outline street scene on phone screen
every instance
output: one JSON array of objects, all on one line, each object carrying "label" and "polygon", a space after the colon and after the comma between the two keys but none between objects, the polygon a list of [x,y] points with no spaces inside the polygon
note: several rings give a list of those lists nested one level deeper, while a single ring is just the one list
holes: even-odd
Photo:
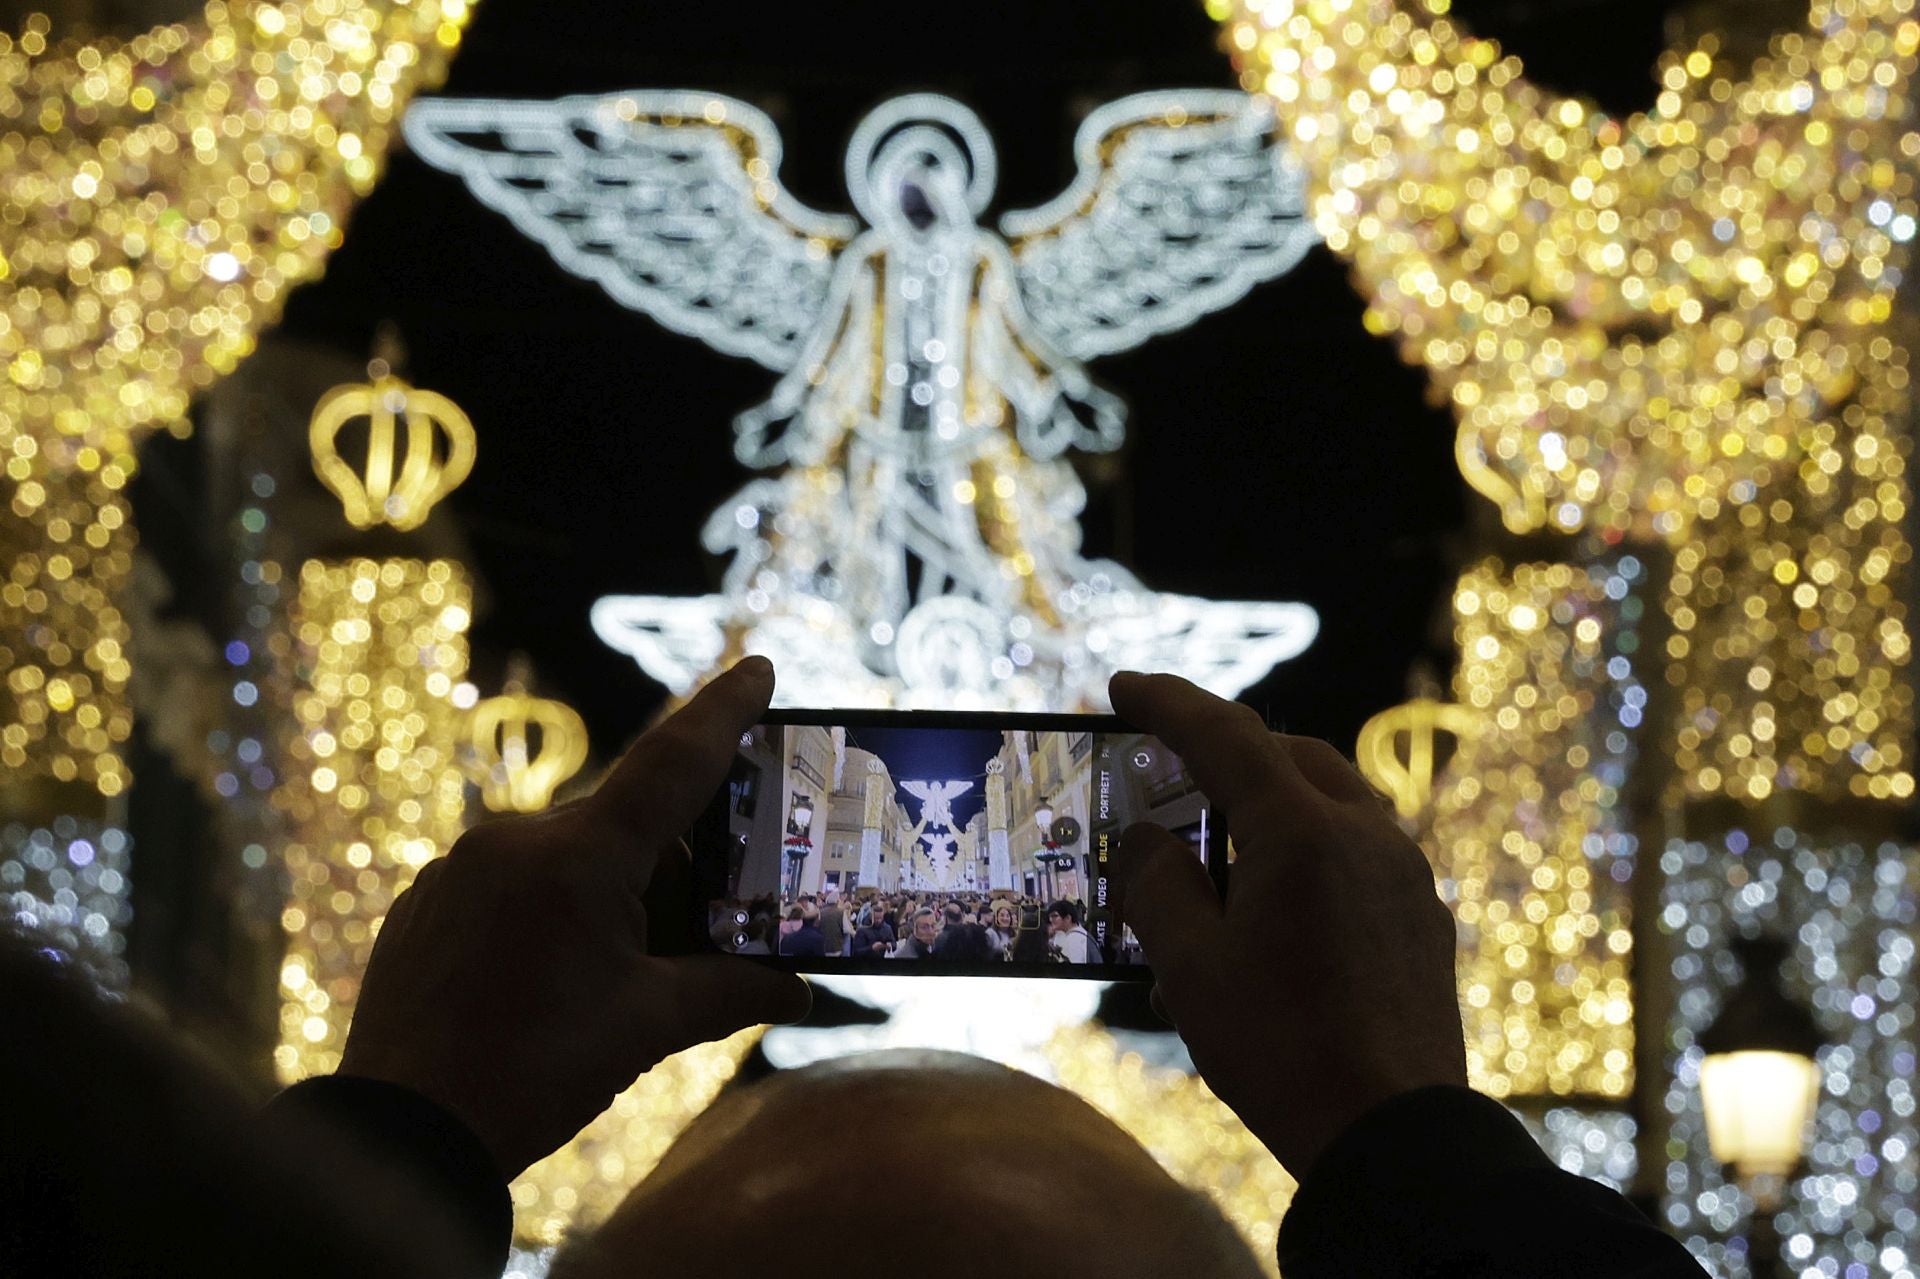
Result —
[{"label": "street scene on phone screen", "polygon": [[724,835],[716,822],[707,831],[725,846],[694,853],[727,858],[727,895],[709,904],[710,937],[721,950],[804,960],[916,961],[954,967],[1139,964],[1140,947],[1108,896],[1107,867],[1120,833],[1134,821],[1153,820],[1187,839],[1202,858],[1212,834],[1206,803],[1180,759],[1154,739],[1135,733],[957,727],[872,727],[796,724],[758,726],[743,738],[727,793]]}]

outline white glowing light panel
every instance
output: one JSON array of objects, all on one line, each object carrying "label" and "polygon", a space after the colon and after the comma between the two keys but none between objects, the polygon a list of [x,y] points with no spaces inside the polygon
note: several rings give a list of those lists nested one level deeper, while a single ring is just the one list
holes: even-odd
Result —
[{"label": "white glowing light panel", "polygon": [[931,982],[915,977],[815,975],[808,978],[847,998],[889,1014],[885,1022],[831,1027],[772,1027],[760,1043],[770,1063],[785,1070],[856,1053],[892,1048],[930,1048],[961,1052],[1001,1062],[1054,1082],[1058,1074],[1043,1049],[1060,1030],[1082,1024],[1094,1015],[1106,983],[1076,980],[1011,981],[1001,978],[944,977]]},{"label": "white glowing light panel", "polygon": [[1093,383],[1080,362],[1184,326],[1290,269],[1313,243],[1300,174],[1288,160],[1269,106],[1237,91],[1187,90],[1136,95],[1094,111],[1077,135],[1078,176],[1055,201],[981,225],[997,181],[993,141],[970,109],[925,93],[890,100],[861,121],[848,147],[845,178],[858,219],[805,208],[778,184],[781,139],[769,119],[745,103],[702,92],[638,92],[544,102],[441,100],[416,103],[405,122],[411,146],[623,304],[781,375],[770,397],[736,419],[736,455],[750,467],[783,469],[750,483],[707,524],[704,545],[732,557],[722,594],[703,598],[608,597],[594,608],[595,631],[676,692],[686,692],[729,652],[765,652],[781,662],[784,704],[1045,707],[1103,706],[1106,676],[1119,667],[1176,669],[1229,696],[1310,644],[1318,618],[1302,604],[1218,602],[1150,592],[1121,567],[1079,556],[1083,488],[1060,456],[1067,449],[1111,450],[1123,438],[1124,405]]}]

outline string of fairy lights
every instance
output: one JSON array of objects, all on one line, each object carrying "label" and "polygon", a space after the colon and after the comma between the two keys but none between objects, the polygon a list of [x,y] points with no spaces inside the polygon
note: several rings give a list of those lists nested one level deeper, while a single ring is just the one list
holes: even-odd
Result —
[{"label": "string of fairy lights", "polygon": [[[1668,683],[1680,691],[1673,731],[1674,787],[1687,799],[1720,795],[1761,801],[1778,792],[1902,801],[1914,795],[1912,688],[1904,672],[1912,657],[1906,607],[1896,586],[1912,555],[1902,525],[1909,493],[1897,451],[1874,480],[1845,470],[1829,489],[1771,496],[1750,486],[1737,486],[1725,515],[1699,525],[1697,539],[1677,549],[1665,605],[1673,630],[1667,641]],[[1853,450],[1893,450],[1897,445],[1869,434],[1854,441]]]},{"label": "string of fairy lights", "polygon": [[312,276],[341,238],[343,213],[354,198],[372,188],[397,114],[415,86],[438,78],[467,18],[466,0],[310,0],[306,3],[216,3],[197,25],[161,27],[130,40],[65,45],[52,41],[44,16],[30,18],[21,36],[0,45],[0,113],[15,127],[0,144],[3,200],[20,216],[5,244],[9,326],[0,338],[9,376],[0,398],[0,448],[31,437],[50,468],[132,473],[134,448],[144,430],[181,424],[192,394],[238,363],[287,286]]},{"label": "string of fairy lights", "polygon": [[[1447,19],[1443,1],[1213,0],[1245,83],[1274,97],[1314,178],[1312,203],[1328,243],[1351,258],[1375,331],[1392,334],[1450,396],[1459,416],[1461,469],[1517,530],[1589,528],[1676,543],[1680,558],[1669,591],[1676,679],[1694,691],[1677,734],[1684,793],[1760,799],[1781,788],[1896,799],[1912,794],[1910,697],[1891,675],[1909,659],[1906,618],[1887,580],[1911,554],[1904,538],[1907,362],[1893,330],[1893,303],[1916,222],[1909,162],[1920,150],[1903,93],[1920,32],[1900,3],[1814,4],[1805,32],[1786,32],[1744,78],[1707,44],[1666,55],[1652,109],[1621,121],[1528,84],[1517,61]],[[1711,613],[1726,614],[1703,639],[1690,632]],[[1719,669],[1743,662],[1745,685]]]}]

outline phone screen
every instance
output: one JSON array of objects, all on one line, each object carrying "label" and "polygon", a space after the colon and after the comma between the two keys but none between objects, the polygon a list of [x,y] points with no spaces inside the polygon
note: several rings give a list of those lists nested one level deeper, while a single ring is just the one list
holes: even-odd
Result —
[{"label": "phone screen", "polygon": [[1109,716],[1049,716],[919,712],[781,711],[742,736],[729,780],[691,835],[697,930],[715,950],[762,957],[798,971],[1151,979],[1110,875],[1120,833],[1135,821],[1151,820],[1184,839],[1219,881],[1225,870],[1227,839],[1182,761],[1161,743]]}]

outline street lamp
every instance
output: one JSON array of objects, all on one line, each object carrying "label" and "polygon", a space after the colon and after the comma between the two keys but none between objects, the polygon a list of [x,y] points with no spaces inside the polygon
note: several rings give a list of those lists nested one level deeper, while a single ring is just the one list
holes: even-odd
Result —
[{"label": "street lamp", "polygon": [[810,796],[796,794],[790,812],[789,830],[785,840],[787,895],[789,900],[797,898],[802,867],[813,846],[810,834],[813,811]]},{"label": "street lamp", "polygon": [[1701,1095],[1710,1149],[1715,1159],[1731,1169],[1754,1203],[1749,1234],[1750,1267],[1757,1279],[1779,1273],[1778,1238],[1773,1219],[1782,1202],[1786,1181],[1800,1161],[1819,1091],[1820,1071],[1815,1058],[1824,1041],[1809,1012],[1786,995],[1779,985],[1779,968],[1788,952],[1787,943],[1775,938],[1736,938],[1730,945],[1743,967],[1744,977],[1697,1040],[1705,1055],[1700,1070]]},{"label": "street lamp", "polygon": [[1071,855],[1062,851],[1053,831],[1054,812],[1049,799],[1042,797],[1035,808],[1034,817],[1041,836],[1042,848],[1034,854],[1034,861],[1044,868],[1046,883],[1045,896],[1051,898],[1058,892],[1057,867],[1063,861],[1068,860]]}]

